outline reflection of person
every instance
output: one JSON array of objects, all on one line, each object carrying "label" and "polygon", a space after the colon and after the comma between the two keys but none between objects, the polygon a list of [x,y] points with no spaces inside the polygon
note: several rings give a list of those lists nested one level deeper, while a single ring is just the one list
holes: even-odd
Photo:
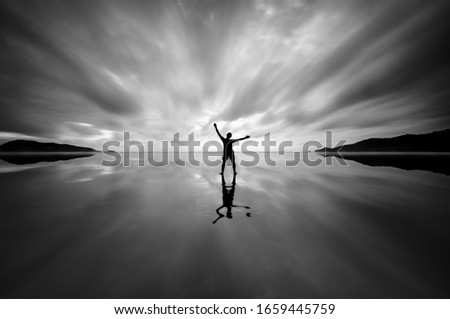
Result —
[{"label": "reflection of person", "polygon": [[214,126],[216,131],[220,138],[223,143],[223,159],[222,157],[223,162],[222,163],[221,174],[223,174],[225,166],[226,161],[228,158],[232,161],[233,169],[234,174],[238,174],[236,172],[236,167],[234,153],[232,146],[233,148],[233,143],[242,140],[250,138],[249,134],[245,137],[237,139],[231,139],[232,135],[232,133],[228,132],[226,138],[223,137],[220,133],[217,127],[216,123],[214,123]]},{"label": "reflection of person", "polygon": [[[227,208],[226,217],[230,219],[232,218],[232,207],[240,207],[248,209],[250,209],[250,207],[246,206],[235,205],[233,204],[236,182],[236,176],[235,174],[231,185],[232,186],[227,186],[225,182],[224,176],[222,174],[222,199],[223,203],[220,207],[216,209],[216,213],[220,216],[212,223],[214,224],[220,219],[226,216],[221,213],[220,214],[220,209],[225,208]],[[251,214],[249,212],[245,214],[249,217],[251,217]]]}]

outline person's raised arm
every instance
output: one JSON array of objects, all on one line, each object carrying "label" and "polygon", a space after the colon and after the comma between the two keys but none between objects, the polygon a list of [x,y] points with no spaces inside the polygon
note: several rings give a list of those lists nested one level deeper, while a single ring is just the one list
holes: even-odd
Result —
[{"label": "person's raised arm", "polygon": [[246,139],[250,138],[250,136],[249,135],[245,136],[245,137],[233,140],[232,142],[234,142]]},{"label": "person's raised arm", "polygon": [[213,124],[216,131],[220,138],[223,140],[224,138],[220,133],[217,127],[216,123]]}]

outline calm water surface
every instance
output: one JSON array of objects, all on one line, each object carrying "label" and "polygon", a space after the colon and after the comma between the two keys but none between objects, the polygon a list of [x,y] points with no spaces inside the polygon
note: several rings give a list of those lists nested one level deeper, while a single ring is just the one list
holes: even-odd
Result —
[{"label": "calm water surface", "polygon": [[[181,167],[171,164],[166,167],[138,167],[136,158],[130,167],[105,167],[100,164],[102,155],[48,163],[16,165],[0,161],[0,175],[1,297],[6,298],[442,298],[450,298],[448,248],[450,244],[450,176],[424,171],[407,171],[396,168],[367,166],[349,160],[350,165],[278,167],[239,167],[235,188],[230,175],[226,175],[226,188],[222,187],[219,167]],[[229,213],[223,207],[217,214],[216,209],[232,201],[233,205],[250,207],[233,207]]]}]

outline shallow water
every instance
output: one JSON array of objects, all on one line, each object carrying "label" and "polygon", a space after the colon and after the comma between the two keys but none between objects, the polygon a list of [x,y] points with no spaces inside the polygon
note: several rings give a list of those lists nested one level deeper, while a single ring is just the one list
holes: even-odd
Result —
[{"label": "shallow water", "polygon": [[[166,167],[139,167],[137,158],[132,159],[131,167],[108,167],[100,165],[102,153],[92,157],[47,163],[15,165],[0,161],[1,263],[1,297],[6,298],[450,298],[448,249],[450,242],[450,187],[450,176],[424,171],[409,171],[388,167],[372,167],[348,160],[348,166],[341,166],[334,160],[332,165],[284,167],[282,158],[277,158],[278,166],[239,167],[234,189],[229,168],[225,177],[227,188],[223,189],[218,167],[179,167],[172,162]],[[251,207],[233,207],[228,215],[226,207],[216,213],[216,209],[231,201],[235,205]]]}]

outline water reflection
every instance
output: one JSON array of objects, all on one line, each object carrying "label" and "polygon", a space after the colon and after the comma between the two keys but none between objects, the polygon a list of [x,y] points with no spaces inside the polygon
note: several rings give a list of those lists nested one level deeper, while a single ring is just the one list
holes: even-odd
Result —
[{"label": "water reflection", "polygon": [[[244,167],[234,182],[223,185],[218,177],[218,167],[178,167],[172,163],[166,167],[138,167],[132,160],[132,167],[103,167],[98,154],[92,157],[52,163],[30,165],[26,170],[10,170],[15,165],[0,162],[0,190],[2,194],[0,233],[2,262],[0,266],[0,297],[5,298],[449,298],[450,263],[445,253],[450,245],[450,218],[449,177],[424,171],[406,171],[389,167],[371,167],[351,161],[348,166]],[[222,198],[221,213],[225,216],[211,226]],[[251,206],[252,219],[245,216],[248,210],[234,204]],[[232,222],[225,217],[229,206],[233,217]]]},{"label": "water reflection", "polygon": [[385,153],[376,154],[370,153],[345,153],[343,152],[339,154],[333,154],[327,155],[320,153],[323,156],[332,156],[343,159],[356,161],[357,162],[368,166],[381,167],[391,167],[400,168],[406,170],[423,170],[446,175],[450,175],[450,154],[446,153],[438,154],[434,154],[396,153],[398,154],[393,153],[389,154]]},{"label": "water reflection", "polygon": [[[225,179],[224,174],[221,174],[222,194],[222,205],[216,209],[217,216],[218,215],[217,219],[213,221],[214,225],[217,221],[225,216],[224,214],[220,213],[221,208],[226,208],[226,216],[229,220],[233,217],[232,212],[233,207],[249,209],[251,208],[248,206],[238,205],[234,205],[233,203],[236,186],[236,175],[238,174],[233,174],[233,177],[231,185],[227,185]],[[246,212],[246,217],[251,217],[251,212]]]},{"label": "water reflection", "polygon": [[94,153],[57,153],[54,152],[50,153],[0,153],[0,160],[13,164],[17,165],[21,165],[34,164],[42,162],[53,162],[65,160],[69,160],[79,158],[90,157],[94,155]]}]

